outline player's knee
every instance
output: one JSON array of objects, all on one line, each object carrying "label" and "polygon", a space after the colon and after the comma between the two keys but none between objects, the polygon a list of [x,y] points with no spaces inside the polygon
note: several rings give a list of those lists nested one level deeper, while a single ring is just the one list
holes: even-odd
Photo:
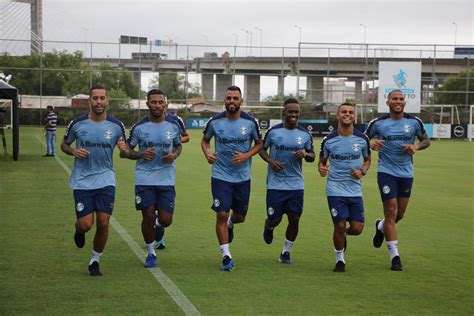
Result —
[{"label": "player's knee", "polygon": [[340,235],[344,235],[345,231],[346,233],[346,229],[345,222],[343,221],[340,222],[334,225],[334,229],[336,233],[336,234]]},{"label": "player's knee", "polygon": [[166,227],[170,226],[172,222],[172,218],[165,218],[162,220],[161,218],[160,221],[159,220],[161,226]]},{"label": "player's knee", "polygon": [[237,223],[241,223],[245,222],[245,216],[241,214],[235,213],[234,213],[232,217],[232,221],[234,224]]},{"label": "player's knee", "polygon": [[109,221],[107,218],[107,220],[103,219],[105,220],[98,220],[97,223],[97,229],[100,230],[104,231],[108,230],[109,225]]},{"label": "player's knee", "polygon": [[359,225],[351,227],[351,235],[355,235],[356,236],[361,234],[363,230],[364,226],[362,225]]},{"label": "player's knee", "polygon": [[404,213],[401,213],[397,214],[395,222],[397,223],[404,217]]},{"label": "player's knee", "polygon": [[76,226],[76,229],[84,233],[88,232],[91,228],[92,227],[92,223],[88,222],[78,222]]}]

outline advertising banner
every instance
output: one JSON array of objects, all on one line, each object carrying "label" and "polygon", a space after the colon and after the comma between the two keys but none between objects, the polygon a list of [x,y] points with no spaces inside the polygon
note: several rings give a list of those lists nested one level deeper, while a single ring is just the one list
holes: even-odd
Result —
[{"label": "advertising banner", "polygon": [[454,139],[464,139],[468,138],[468,129],[467,125],[451,125],[451,137]]},{"label": "advertising banner", "polygon": [[198,128],[202,129],[205,128],[206,124],[209,119],[207,118],[191,118],[186,120],[186,128]]},{"label": "advertising banner", "polygon": [[451,138],[451,125],[449,124],[433,124],[433,138]]},{"label": "advertising banner", "polygon": [[379,62],[379,77],[378,100],[378,113],[388,113],[389,109],[386,103],[388,94],[393,90],[400,90],[404,93],[406,102],[405,112],[410,113],[420,113],[420,106],[421,100],[420,96],[421,86],[421,62]]}]

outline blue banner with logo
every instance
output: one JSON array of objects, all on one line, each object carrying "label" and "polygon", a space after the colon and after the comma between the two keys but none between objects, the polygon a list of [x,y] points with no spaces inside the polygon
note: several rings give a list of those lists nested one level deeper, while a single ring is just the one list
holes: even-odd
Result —
[{"label": "blue banner with logo", "polygon": [[205,128],[206,124],[209,119],[210,118],[190,118],[186,120],[186,128],[198,128],[202,129]]}]

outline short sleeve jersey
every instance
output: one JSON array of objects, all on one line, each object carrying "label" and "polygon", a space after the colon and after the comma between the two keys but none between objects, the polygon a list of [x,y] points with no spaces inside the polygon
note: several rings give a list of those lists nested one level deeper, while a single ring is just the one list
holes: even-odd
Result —
[{"label": "short sleeve jersey", "polygon": [[321,146],[320,157],[329,158],[329,173],[327,181],[326,192],[326,196],[358,197],[362,195],[362,191],[361,180],[352,177],[352,169],[360,169],[362,166],[363,158],[370,156],[370,150],[369,141],[366,135],[359,131],[354,129],[353,135],[347,136],[339,136],[336,130],[324,137]]},{"label": "short sleeve jersey", "polygon": [[226,118],[225,111],[213,117],[208,121],[204,130],[204,138],[210,141],[213,136],[215,139],[215,151],[217,155],[217,160],[212,167],[212,177],[221,180],[233,183],[249,180],[251,175],[251,157],[239,166],[232,163],[231,158],[237,152],[247,152],[251,149],[253,141],[257,141],[261,139],[257,120],[252,116],[242,111],[239,118],[235,120],[230,120]]},{"label": "short sleeve jersey", "polygon": [[269,164],[267,170],[267,189],[282,190],[300,190],[304,189],[304,180],[302,170],[302,160],[294,158],[294,153],[299,150],[303,150],[314,152],[312,136],[303,128],[299,127],[292,129],[287,129],[280,123],[270,128],[267,132],[264,139],[264,150],[270,148],[269,157],[273,160],[283,163],[285,167],[280,171],[275,171]]},{"label": "short sleeve jersey", "polygon": [[166,115],[166,120],[172,123],[173,123],[177,124],[179,128],[180,134],[185,134],[187,131],[184,122],[180,116],[169,114]]},{"label": "short sleeve jersey", "polygon": [[151,122],[148,116],[141,120],[132,127],[128,141],[129,145],[133,148],[138,145],[140,151],[144,151],[148,148],[154,148],[155,152],[155,156],[153,160],[138,159],[136,163],[135,174],[135,185],[154,185],[171,186],[175,185],[176,175],[176,161],[170,164],[163,161],[162,157],[165,151],[171,152],[174,146],[181,144],[179,128],[177,124],[165,120],[159,123]]},{"label": "short sleeve jersey", "polygon": [[70,145],[75,141],[76,143],[76,148],[86,148],[89,152],[89,156],[85,158],[75,158],[70,180],[70,185],[72,189],[83,190],[89,190],[102,188],[108,186],[115,186],[115,174],[113,166],[113,151],[120,137],[125,138],[124,124],[109,114],[106,119],[100,122],[94,122],[88,118],[88,113],[73,119],[69,124],[64,137],[66,143]]},{"label": "short sleeve jersey", "polygon": [[379,152],[378,168],[378,172],[386,173],[397,177],[406,178],[413,178],[413,157],[403,151],[403,144],[414,144],[416,137],[420,137],[426,133],[422,121],[416,117],[405,113],[401,120],[392,120],[388,114],[370,121],[365,133],[370,138],[375,137],[380,140],[384,140],[384,145]]}]

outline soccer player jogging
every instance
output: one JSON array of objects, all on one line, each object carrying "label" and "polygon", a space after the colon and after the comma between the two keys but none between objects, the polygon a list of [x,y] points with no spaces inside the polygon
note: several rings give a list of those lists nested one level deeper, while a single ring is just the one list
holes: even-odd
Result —
[{"label": "soccer player jogging", "polygon": [[[165,95],[165,103],[166,101],[165,110],[165,117],[166,121],[173,123],[178,125],[181,139],[181,143],[186,143],[190,141],[190,137],[187,131],[184,123],[181,117],[177,115],[175,115],[168,113],[168,101]],[[164,239],[165,228],[159,221],[159,217],[157,215],[155,225],[155,249],[161,250],[166,247]]]},{"label": "soccer player jogging", "polygon": [[[208,163],[213,165],[211,183],[213,202],[212,208],[216,213],[216,231],[221,253],[223,257],[221,271],[232,271],[235,265],[229,250],[229,245],[233,239],[233,225],[244,222],[247,213],[250,193],[251,157],[259,152],[262,148],[262,141],[258,126],[257,119],[239,109],[243,102],[240,87],[232,86],[227,89],[224,101],[226,110],[212,117],[207,123],[201,143],[202,150]],[[210,150],[210,140],[215,137],[215,153]],[[232,216],[228,215],[232,208]]]},{"label": "soccer player jogging", "polygon": [[[135,202],[137,210],[141,210],[142,216],[141,228],[147,251],[147,256],[144,263],[145,268],[156,268],[156,254],[154,246],[155,236],[155,220],[160,226],[167,227],[172,223],[175,201],[176,160],[179,156],[182,150],[179,127],[174,123],[165,120],[166,97],[162,90],[152,89],[147,93],[147,105],[150,113],[132,127],[128,141],[128,145],[122,140],[117,144],[121,150],[121,157],[136,160],[135,175]],[[133,149],[138,145],[139,151]],[[155,212],[158,211],[158,219]]]},{"label": "soccer player jogging", "polygon": [[[322,141],[318,169],[322,177],[328,176],[326,190],[328,205],[334,226],[333,241],[336,258],[336,263],[333,272],[345,272],[345,258],[344,253],[347,247],[346,235],[359,235],[363,230],[365,220],[362,193],[361,180],[370,167],[371,161],[369,140],[363,133],[354,128],[355,110],[353,104],[343,103],[337,109],[338,128],[326,136]],[[348,221],[350,226],[345,227]]]},{"label": "soccer player jogging", "polygon": [[[302,158],[307,162],[314,162],[315,156],[312,137],[305,129],[298,126],[300,114],[300,105],[296,99],[290,98],[285,101],[283,107],[283,122],[270,128],[265,135],[263,148],[259,154],[268,164],[267,173],[267,193],[266,197],[267,215],[265,222],[263,236],[266,243],[271,244],[273,240],[273,232],[275,227],[279,225],[285,213],[288,218],[288,224],[286,230],[284,246],[280,254],[279,262],[285,264],[293,263],[290,254],[298,234],[300,216],[303,212],[304,192],[304,180],[302,172]],[[266,152],[270,148],[270,155]]]},{"label": "soccer player jogging", "polygon": [[[74,156],[74,166],[71,174],[70,185],[73,190],[77,220],[75,224],[76,231],[74,237],[76,247],[83,248],[85,244],[85,233],[90,230],[95,220],[97,229],[94,237],[92,257],[88,268],[91,276],[101,276],[99,261],[108,239],[109,220],[113,210],[115,195],[115,172],[113,166],[113,150],[118,141],[125,139],[125,129],[121,122],[105,112],[108,102],[107,93],[105,87],[98,85],[91,87],[89,99],[90,109],[89,113],[76,117],[70,122],[60,148],[64,153]],[[75,148],[70,147],[75,140]]]},{"label": "soccer player jogging", "polygon": [[[393,90],[388,95],[386,103],[389,108],[389,114],[375,119],[370,122],[365,133],[369,138],[376,137],[377,139],[371,143],[371,149],[379,151],[378,170],[377,179],[384,210],[384,219],[375,221],[375,233],[373,239],[373,246],[379,248],[382,244],[385,237],[391,260],[391,270],[398,271],[404,271],[398,251],[397,223],[403,218],[410,198],[413,182],[413,155],[419,150],[426,149],[430,144],[429,138],[420,119],[404,112],[406,103],[404,95],[401,90]],[[415,136],[420,141],[415,144]]]}]

